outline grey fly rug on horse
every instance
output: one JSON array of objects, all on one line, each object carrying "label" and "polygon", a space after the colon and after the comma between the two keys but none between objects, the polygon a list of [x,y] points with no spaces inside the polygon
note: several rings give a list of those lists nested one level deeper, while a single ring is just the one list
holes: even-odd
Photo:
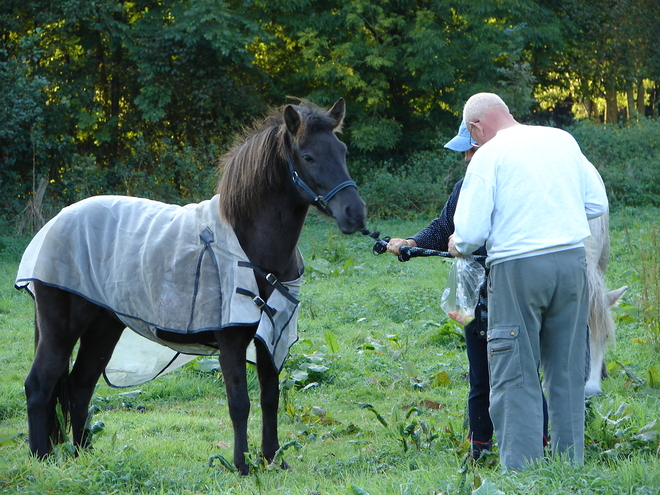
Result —
[{"label": "grey fly rug on horse", "polygon": [[[218,330],[228,326],[259,324],[256,336],[265,344],[278,371],[282,368],[290,347],[297,339],[298,298],[301,278],[283,282],[271,280],[276,289],[266,302],[260,299],[254,272],[255,267],[250,263],[230,225],[220,219],[217,194],[212,199],[182,207],[145,199],[119,196],[99,196],[86,199],[64,209],[37,234],[24,253],[16,280],[16,287],[29,289],[34,280],[77,294],[98,305],[109,309],[127,326],[145,338],[138,338],[125,330],[105,374],[108,383],[115,386],[131,386],[143,383],[200,355],[218,354],[217,347],[210,344],[180,344],[163,340],[159,335],[160,331],[188,334]],[[304,268],[299,253],[301,277]]]}]

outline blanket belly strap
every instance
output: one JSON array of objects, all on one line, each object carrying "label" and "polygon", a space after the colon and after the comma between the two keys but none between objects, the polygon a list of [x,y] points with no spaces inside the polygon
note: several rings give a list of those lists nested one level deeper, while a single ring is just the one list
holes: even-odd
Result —
[{"label": "blanket belly strap", "polygon": [[[248,290],[241,288],[236,288],[236,293],[239,294],[250,297],[252,298],[253,302],[262,312],[266,314],[274,328],[276,324],[274,318],[278,311],[274,308],[270,306],[258,295]],[[275,345],[278,338],[276,338],[275,332],[271,332],[271,345]]]},{"label": "blanket belly strap", "polygon": [[[293,304],[298,305],[299,301],[290,293],[288,288],[284,285],[276,278],[274,274],[265,272],[255,265],[250,262],[244,261],[238,261],[238,266],[251,268],[253,271],[261,276]],[[242,294],[245,295],[250,295],[248,294]]]},{"label": "blanket belly strap", "polygon": [[278,311],[274,308],[270,307],[260,296],[246,289],[241,288],[237,287],[235,291],[238,294],[246,296],[251,297],[256,307],[265,312],[270,316],[274,316]]}]

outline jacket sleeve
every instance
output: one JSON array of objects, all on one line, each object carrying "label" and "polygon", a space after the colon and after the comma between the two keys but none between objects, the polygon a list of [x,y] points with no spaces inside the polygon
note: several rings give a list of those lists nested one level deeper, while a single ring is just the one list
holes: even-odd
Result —
[{"label": "jacket sleeve", "polygon": [[586,170],[585,193],[584,191],[585,205],[585,211],[588,219],[596,218],[604,214],[608,211],[608,200],[605,187],[602,178],[596,169],[585,156],[583,162]]},{"label": "jacket sleeve", "polygon": [[412,237],[420,248],[429,249],[433,249],[441,251],[447,251],[449,238],[454,231],[454,215],[463,180],[460,180],[455,186],[450,196],[444,206],[440,216],[434,220],[426,227]]}]

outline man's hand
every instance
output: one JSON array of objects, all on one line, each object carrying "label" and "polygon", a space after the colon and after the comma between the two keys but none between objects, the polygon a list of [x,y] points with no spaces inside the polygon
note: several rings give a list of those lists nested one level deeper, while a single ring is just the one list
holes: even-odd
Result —
[{"label": "man's hand", "polygon": [[400,248],[403,246],[417,247],[417,242],[413,239],[391,238],[387,245],[387,251],[397,256],[400,255]]},{"label": "man's hand", "polygon": [[465,326],[465,322],[464,318],[460,315],[458,311],[451,311],[447,313],[450,318],[460,324]]},{"label": "man's hand", "polygon": [[455,246],[454,238],[454,234],[453,234],[449,237],[448,244],[448,251],[452,256],[457,257],[463,257],[463,254],[458,251]]}]

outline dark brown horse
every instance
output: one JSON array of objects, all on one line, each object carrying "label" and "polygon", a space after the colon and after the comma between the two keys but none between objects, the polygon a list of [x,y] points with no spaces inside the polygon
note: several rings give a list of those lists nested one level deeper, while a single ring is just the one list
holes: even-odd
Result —
[{"label": "dark brown horse", "polygon": [[[348,174],[345,161],[346,147],[336,136],[345,115],[345,102],[340,98],[328,112],[308,102],[287,106],[273,113],[245,134],[222,160],[223,173],[218,187],[220,216],[228,222],[252,265],[260,298],[266,302],[274,289],[273,280],[290,281],[301,276],[297,244],[309,207],[314,205],[335,219],[341,231],[348,234],[364,228],[365,206]],[[25,383],[27,402],[30,451],[38,457],[46,457],[54,444],[62,441],[63,435],[56,413],[57,402],[70,421],[74,445],[81,448],[88,445],[88,433],[85,429],[89,403],[98,379],[103,372],[125,327],[113,308],[34,276],[28,276],[17,280],[17,287],[28,287],[35,300],[36,324],[36,352],[33,364]],[[277,429],[279,394],[278,372],[267,347],[255,337],[256,325],[244,326],[224,326],[194,334],[160,331],[160,338],[174,342],[211,343],[218,348],[234,433],[234,463],[241,474],[250,472],[243,453],[248,452],[247,423],[250,406],[245,371],[246,349],[254,339],[257,352],[257,369],[261,392],[262,424],[262,450],[265,458],[270,462],[279,448]],[[69,371],[71,354],[77,341],[79,348],[73,367]],[[111,246],[103,255],[121,250],[121,246]]]}]

